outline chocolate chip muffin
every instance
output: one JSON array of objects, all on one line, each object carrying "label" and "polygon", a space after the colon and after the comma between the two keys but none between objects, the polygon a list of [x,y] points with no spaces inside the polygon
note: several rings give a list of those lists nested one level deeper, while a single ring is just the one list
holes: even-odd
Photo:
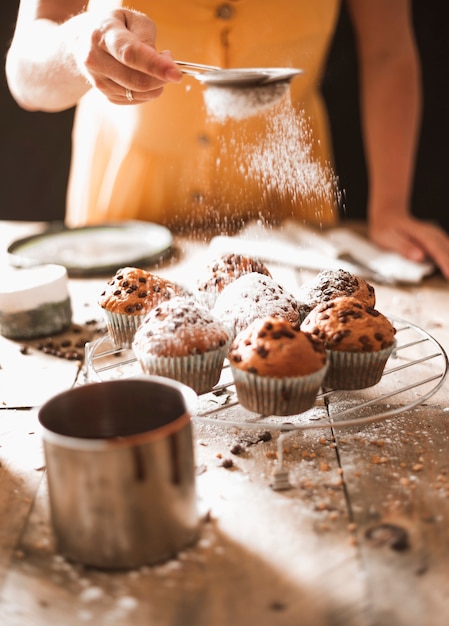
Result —
[{"label": "chocolate chip muffin", "polygon": [[340,389],[360,389],[376,385],[380,380],[387,361],[395,346],[395,328],[387,317],[374,308],[363,303],[354,297],[341,296],[315,306],[302,323],[301,330],[324,342],[329,358],[329,368],[324,382],[325,386]]},{"label": "chocolate chip muffin", "polygon": [[132,347],[144,373],[168,377],[184,383],[191,387],[199,394],[210,391],[219,380],[222,368],[230,343],[230,333],[207,309],[199,304],[194,298],[177,296],[163,302],[151,309],[136,332]]},{"label": "chocolate chip muffin", "polygon": [[313,404],[327,368],[326,353],[322,342],[301,331],[299,323],[292,324],[286,319],[270,316],[255,320],[234,338],[228,356],[239,402],[247,409],[264,415],[291,415],[300,413],[310,408]]},{"label": "chocolate chip muffin", "polygon": [[346,270],[341,269],[337,270],[325,270],[299,287],[297,295],[300,305],[307,315],[317,304],[328,302],[336,297],[345,296],[355,297],[366,305],[375,306],[375,291],[374,287],[362,278],[352,274]]},{"label": "chocolate chip muffin", "polygon": [[242,276],[227,285],[218,296],[212,311],[216,317],[236,334],[245,328],[254,320],[262,317],[271,316],[283,318],[294,324],[301,320],[297,299],[272,278],[261,274],[253,272]]},{"label": "chocolate chip muffin", "polygon": [[197,286],[198,290],[206,296],[209,303],[213,305],[217,296],[223,289],[227,285],[243,275],[254,272],[271,277],[271,274],[267,267],[260,260],[234,253],[229,253],[215,259],[208,264],[204,273],[198,280]]},{"label": "chocolate chip muffin", "polygon": [[186,292],[184,288],[150,272],[137,267],[125,267],[117,270],[115,274],[107,284],[100,296],[98,302],[104,313],[107,326],[112,339],[117,347],[130,348],[136,330],[149,310],[161,302]]}]

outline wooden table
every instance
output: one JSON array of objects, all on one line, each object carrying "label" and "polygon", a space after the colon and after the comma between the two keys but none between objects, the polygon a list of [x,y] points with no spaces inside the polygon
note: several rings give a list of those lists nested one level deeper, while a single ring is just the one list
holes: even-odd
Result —
[{"label": "wooden table", "polygon": [[[52,395],[82,382],[83,362],[58,357],[35,342],[16,342],[0,337],[0,625],[5,626],[71,626],[76,624],[152,626],[323,626],[447,626],[449,619],[449,396],[446,383],[424,404],[374,424],[293,432],[281,448],[284,466],[289,470],[290,489],[276,491],[269,486],[279,461],[276,429],[268,439],[262,431],[195,423],[195,441],[198,501],[202,516],[200,541],[168,563],[127,572],[101,572],[68,562],[56,553],[49,518],[45,469],[36,409]],[[449,352],[449,292],[447,282],[436,276],[418,286],[396,287],[375,284],[378,309],[424,327]],[[75,328],[79,343],[99,337],[101,317],[96,301],[105,278],[70,280]],[[177,280],[194,275],[205,246],[197,242],[182,242],[175,260],[153,270]],[[0,223],[1,249],[16,236],[33,231],[41,225]],[[270,268],[276,277],[292,279],[282,268]],[[241,454],[230,452],[238,442]],[[303,280],[302,271],[294,279]]]}]

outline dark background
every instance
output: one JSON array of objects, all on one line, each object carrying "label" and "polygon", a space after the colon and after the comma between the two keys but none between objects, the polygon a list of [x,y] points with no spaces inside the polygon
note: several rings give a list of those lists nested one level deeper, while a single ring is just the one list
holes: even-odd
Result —
[{"label": "dark background", "polygon": [[[26,112],[20,109],[11,98],[6,85],[3,60],[14,28],[19,0],[3,0],[2,7],[3,14],[0,24],[0,44],[2,52],[2,66],[0,78],[0,219],[35,220],[64,220],[65,195],[70,157],[73,110],[57,113]],[[449,178],[449,105],[447,98],[449,91],[449,53],[447,27],[445,19],[445,4],[439,0],[417,0],[413,3],[415,28],[423,66],[424,110],[413,194],[413,211],[417,216],[438,220],[449,232],[449,219],[447,182]],[[357,63],[351,22],[343,6],[337,30],[330,53],[322,88],[329,109],[338,177],[345,196],[344,218],[357,219],[365,217],[367,182],[359,124],[357,73]]]},{"label": "dark background", "polygon": [[[413,7],[415,33],[421,57],[424,105],[421,131],[416,166],[412,203],[413,212],[416,216],[439,221],[449,232],[449,212],[448,193],[449,171],[449,39],[445,14],[445,4],[437,0],[414,0]],[[345,216],[351,219],[365,218],[367,187],[365,164],[360,133],[360,119],[358,103],[357,62],[351,22],[343,6],[333,44],[331,48],[322,88],[328,107],[332,131],[337,174],[346,198]]]},{"label": "dark background", "polygon": [[28,112],[21,109],[13,100],[7,88],[4,70],[4,59],[14,28],[19,4],[18,0],[3,0],[1,9],[0,28],[1,63],[0,90],[0,219],[19,220],[63,220],[65,211],[65,193],[70,159],[73,110],[57,113]]}]

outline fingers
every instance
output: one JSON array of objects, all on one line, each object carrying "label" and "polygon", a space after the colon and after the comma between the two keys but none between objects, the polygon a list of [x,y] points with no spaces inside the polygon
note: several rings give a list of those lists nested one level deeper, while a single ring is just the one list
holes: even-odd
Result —
[{"label": "fingers", "polygon": [[[155,48],[156,29],[154,23],[146,16],[130,10],[117,10],[101,20],[99,24],[93,29],[90,40],[90,47],[84,59],[84,64],[90,82],[115,104],[138,104],[158,97],[162,94],[164,86],[167,82],[178,82],[183,77],[168,52],[158,53]],[[132,93],[132,98],[127,96],[127,89]]]},{"label": "fingers", "polygon": [[449,281],[449,235],[440,227],[424,221],[414,236],[427,252],[427,256],[433,260],[438,267],[445,278]]},{"label": "fingers", "polygon": [[429,259],[438,267],[445,278],[449,280],[449,236],[443,229],[434,224],[408,217],[404,217],[388,223],[384,222],[382,226],[371,229],[370,235],[374,242],[384,248],[392,250],[413,261],[419,262]]},{"label": "fingers", "polygon": [[421,262],[425,260],[427,256],[427,251],[423,246],[412,238],[408,233],[400,231],[393,231],[390,236],[392,246],[395,250],[397,252],[406,258],[417,262]]},{"label": "fingers", "polygon": [[182,74],[174,62],[169,51],[157,52],[156,47],[156,26],[147,16],[133,11],[122,10],[114,12],[123,36],[123,40],[112,41],[111,54],[125,66],[155,77],[164,82],[178,82],[182,78]]}]

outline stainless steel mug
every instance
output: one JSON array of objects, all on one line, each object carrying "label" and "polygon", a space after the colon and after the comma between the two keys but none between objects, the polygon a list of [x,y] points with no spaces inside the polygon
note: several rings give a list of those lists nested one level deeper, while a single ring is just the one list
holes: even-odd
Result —
[{"label": "stainless steel mug", "polygon": [[58,551],[68,559],[99,568],[133,568],[166,560],[197,539],[199,527],[195,486],[194,456],[190,416],[196,405],[197,396],[190,388],[176,381],[156,376],[141,376],[89,384],[71,389],[52,398],[39,409],[39,419],[42,429],[49,493],[50,510]]}]

